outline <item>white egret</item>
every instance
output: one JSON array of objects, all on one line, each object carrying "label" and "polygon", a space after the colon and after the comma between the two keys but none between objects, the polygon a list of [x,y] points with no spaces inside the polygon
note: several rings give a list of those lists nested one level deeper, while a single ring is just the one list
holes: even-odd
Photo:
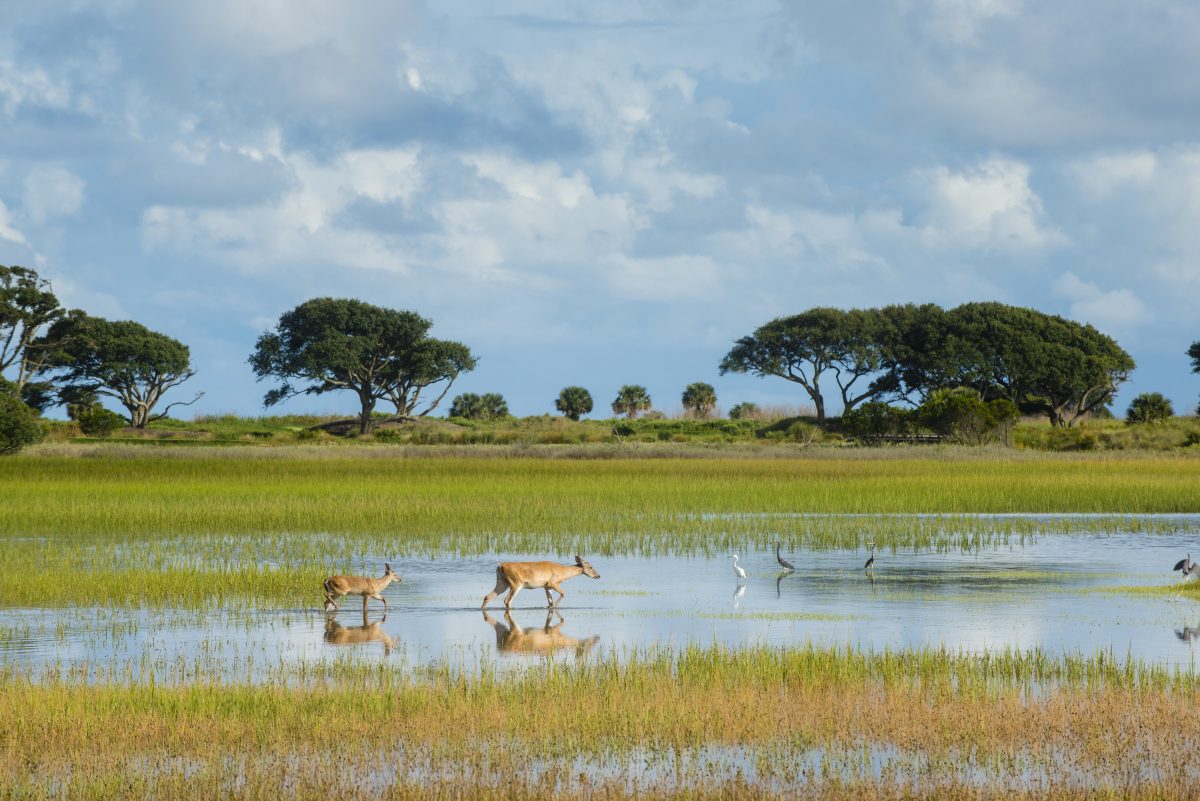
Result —
[{"label": "white egret", "polygon": [[738,558],[738,554],[734,554],[729,557],[733,560],[733,568],[736,577],[740,580],[745,579],[747,575],[746,571],[737,564]]}]

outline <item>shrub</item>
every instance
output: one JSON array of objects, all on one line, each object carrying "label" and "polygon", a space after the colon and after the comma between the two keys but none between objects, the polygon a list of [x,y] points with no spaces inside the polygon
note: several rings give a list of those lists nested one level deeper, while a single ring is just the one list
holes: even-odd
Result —
[{"label": "shrub", "polygon": [[933,392],[916,412],[916,418],[920,425],[959,443],[977,445],[1000,440],[1007,442],[1012,427],[1019,417],[1019,410],[1011,401],[1000,399],[984,402],[976,390],[960,387],[951,389],[944,389]]},{"label": "shrub", "polygon": [[1160,393],[1153,392],[1140,394],[1132,402],[1126,414],[1127,421],[1131,423],[1154,424],[1163,422],[1171,418],[1174,413],[1170,401]]},{"label": "shrub", "polygon": [[96,403],[86,408],[76,409],[74,418],[83,434],[87,436],[106,438],[126,424],[126,418]]},{"label": "shrub", "polygon": [[868,443],[879,443],[885,438],[912,434],[914,413],[910,411],[878,401],[869,401],[842,416],[842,424],[846,431],[857,440]]},{"label": "shrub", "polygon": [[9,392],[0,392],[0,454],[13,454],[28,446],[41,441],[44,433],[33,410]]},{"label": "shrub", "polygon": [[759,412],[759,407],[755,404],[750,402],[743,402],[736,405],[729,409],[728,415],[732,420],[751,419]]}]

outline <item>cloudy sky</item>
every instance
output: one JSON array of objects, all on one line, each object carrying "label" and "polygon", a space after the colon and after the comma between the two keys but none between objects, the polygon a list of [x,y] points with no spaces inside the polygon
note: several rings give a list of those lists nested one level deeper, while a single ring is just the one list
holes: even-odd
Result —
[{"label": "cloudy sky", "polygon": [[[1140,365],[1118,401],[1119,412],[1138,391],[1161,391],[1189,412],[1200,390],[1184,352],[1200,334],[1200,10],[1192,0],[879,0],[794,2],[337,2],[333,0],[0,1],[0,263],[32,266],[48,277],[64,303],[104,317],[136,319],[191,346],[201,413],[260,413],[262,392],[245,362],[256,338],[286,310],[312,296],[347,296],[420,312],[434,321],[434,335],[466,342],[481,362],[453,391],[502,392],[515,414],[551,413],[559,388],[582,383],[603,411],[624,382],[645,384],[660,409],[673,411],[687,382],[709,381],[723,403],[801,404],[799,388],[779,380],[717,375],[717,364],[733,340],[773,317],[820,305],[863,307],[899,302],[1003,301],[1087,321],[1117,338]],[[334,411],[352,406],[330,396],[292,401],[289,410]]]}]

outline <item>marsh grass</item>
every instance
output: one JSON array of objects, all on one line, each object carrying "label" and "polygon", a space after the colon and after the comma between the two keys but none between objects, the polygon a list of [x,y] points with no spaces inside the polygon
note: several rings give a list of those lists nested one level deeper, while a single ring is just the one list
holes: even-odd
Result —
[{"label": "marsh grass", "polygon": [[[1175,515],[1200,511],[1200,461],[1178,457],[1005,459],[989,461],[972,458],[881,459],[635,458],[577,460],[520,456],[408,458],[405,451],[345,456],[346,448],[322,455],[283,449],[227,449],[214,456],[196,453],[166,455],[116,449],[79,456],[33,455],[0,460],[0,603],[12,605],[209,603],[239,596],[279,604],[306,603],[324,573],[374,573],[379,559],[419,556],[445,558],[497,553],[628,555],[707,555],[745,548],[764,549],[777,537],[789,548],[857,550],[869,541],[889,550],[972,551],[1051,533],[1136,531],[1171,532],[1195,527],[1195,519]],[[996,580],[1039,580],[1031,575]]]},{"label": "marsh grass", "polygon": [[0,669],[0,784],[18,797],[104,797],[184,792],[184,797],[257,796],[285,787],[326,788],[342,796],[445,792],[447,797],[471,797],[501,788],[547,798],[607,786],[614,797],[632,797],[635,791],[705,794],[715,786],[740,795],[803,792],[820,798],[872,783],[884,796],[917,786],[949,791],[937,797],[1003,797],[999,791],[1068,798],[1074,791],[1141,793],[1152,787],[1164,798],[1187,798],[1195,776],[1189,766],[1200,729],[1196,716],[1177,714],[1200,701],[1200,678],[1136,661],[1123,663],[1104,653],[1054,658],[1033,650],[974,657],[936,649],[873,653],[813,646],[650,650],[624,657],[566,663],[550,661],[517,675],[485,670],[475,675],[443,664],[413,675],[350,659],[306,668],[282,668],[267,683],[103,684],[49,677],[36,681]]}]

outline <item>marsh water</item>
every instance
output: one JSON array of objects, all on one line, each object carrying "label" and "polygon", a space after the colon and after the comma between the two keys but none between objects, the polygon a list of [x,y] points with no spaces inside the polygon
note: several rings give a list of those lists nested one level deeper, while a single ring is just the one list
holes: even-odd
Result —
[{"label": "marsh water", "polygon": [[863,570],[867,551],[784,551],[797,569],[785,572],[776,562],[773,549],[740,551],[738,563],[748,574],[739,580],[728,555],[681,557],[588,556],[602,578],[575,577],[563,585],[567,595],[554,613],[548,613],[542,590],[524,589],[508,615],[498,598],[484,614],[478,606],[491,587],[498,560],[548,558],[547,554],[496,554],[474,558],[392,559],[392,566],[404,579],[387,589],[388,613],[373,601],[365,617],[358,597],[345,598],[338,613],[329,616],[320,608],[320,587],[314,587],[313,604],[286,609],[233,603],[206,609],[74,607],[0,609],[0,665],[24,674],[73,673],[128,677],[256,679],[284,667],[301,669],[343,659],[381,660],[400,669],[419,669],[434,662],[472,670],[487,665],[515,669],[550,658],[568,660],[690,645],[846,645],[875,650],[931,646],[969,653],[1036,648],[1050,656],[1108,651],[1117,659],[1131,658],[1195,671],[1200,650],[1200,602],[1183,594],[1136,592],[1130,588],[1182,586],[1171,566],[1190,550],[1200,557],[1197,531],[1174,534],[1050,535],[991,549],[967,552],[879,551],[872,571]]}]

